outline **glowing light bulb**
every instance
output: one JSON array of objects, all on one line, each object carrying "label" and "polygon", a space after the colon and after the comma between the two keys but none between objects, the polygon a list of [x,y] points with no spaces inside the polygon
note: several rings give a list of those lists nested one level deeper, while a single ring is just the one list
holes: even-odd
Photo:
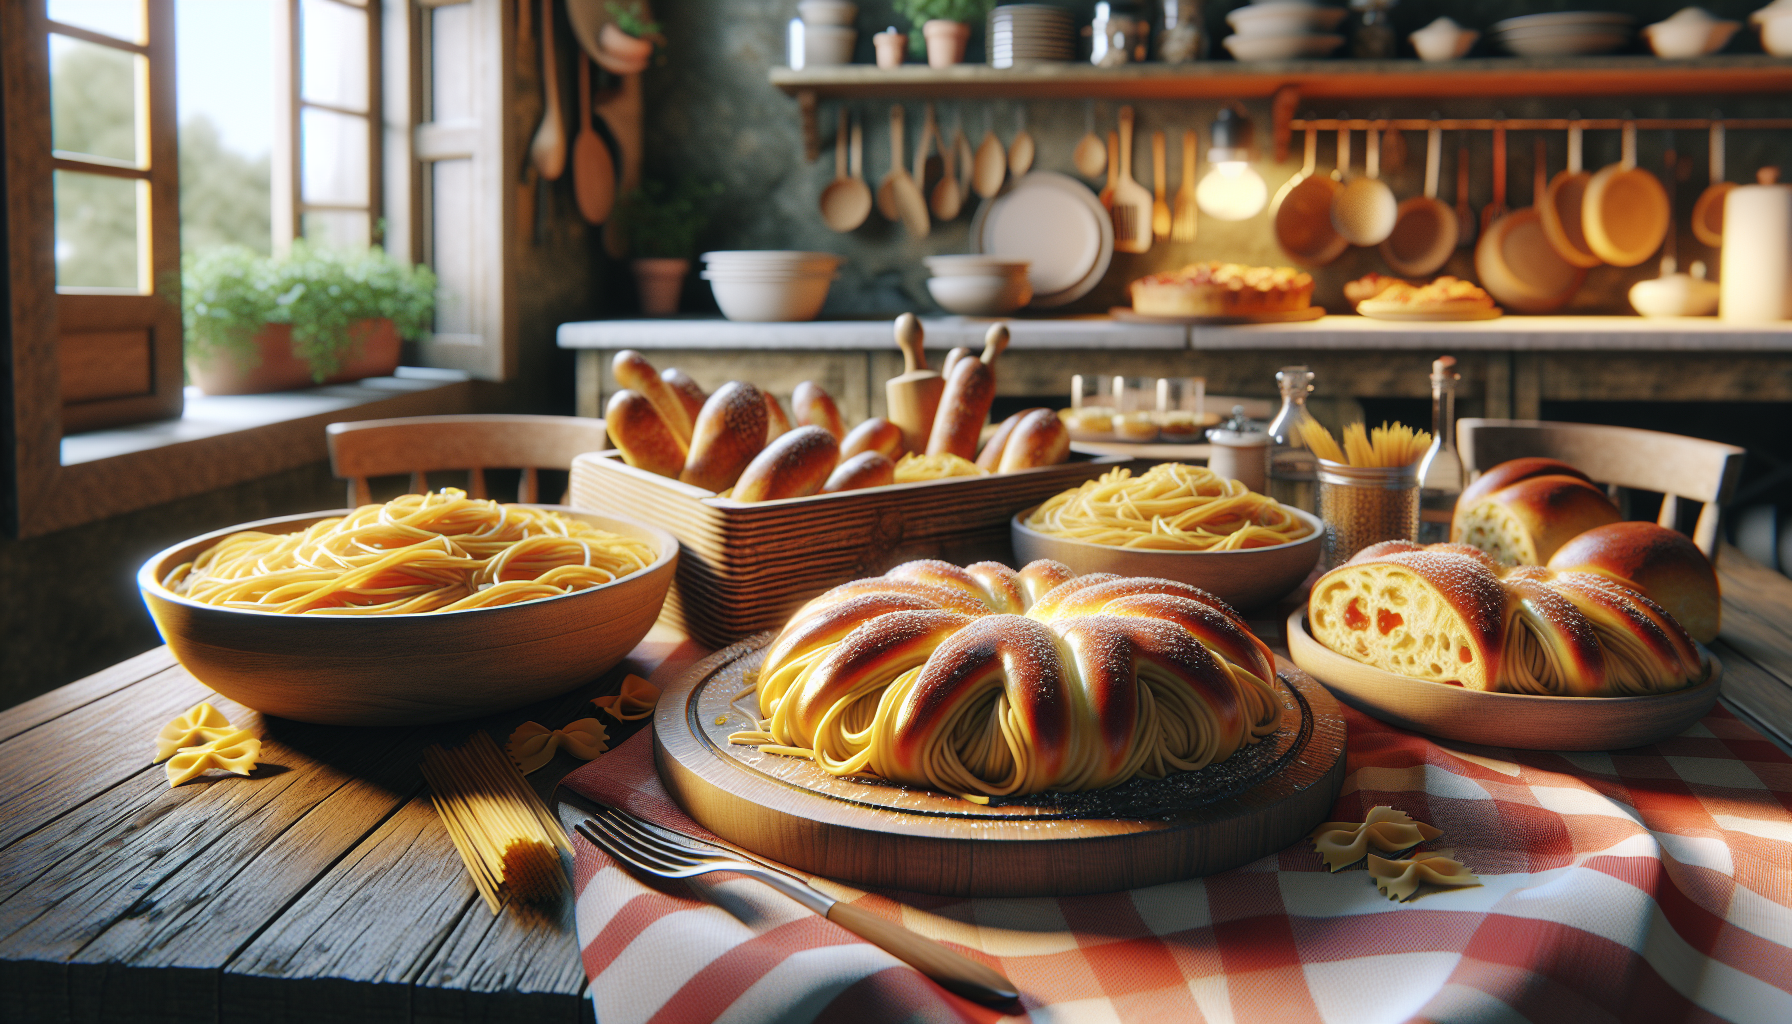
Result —
[{"label": "glowing light bulb", "polygon": [[1218,114],[1212,128],[1212,147],[1209,151],[1210,170],[1197,185],[1196,200],[1198,207],[1207,214],[1221,220],[1242,221],[1259,213],[1267,205],[1268,191],[1264,181],[1251,165],[1252,126],[1249,119],[1229,108],[1224,108]]},{"label": "glowing light bulb", "polygon": [[1248,219],[1262,210],[1267,203],[1268,193],[1264,180],[1247,162],[1236,160],[1216,163],[1197,185],[1196,200],[1198,207],[1207,214],[1221,220],[1238,221]]}]

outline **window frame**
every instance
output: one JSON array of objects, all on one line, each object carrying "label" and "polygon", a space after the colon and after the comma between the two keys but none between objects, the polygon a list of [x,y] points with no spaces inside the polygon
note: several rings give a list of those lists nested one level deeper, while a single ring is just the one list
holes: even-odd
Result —
[{"label": "window frame", "polygon": [[[359,112],[305,99],[303,85],[301,0],[281,0],[281,11],[274,21],[274,57],[276,68],[275,124],[271,169],[273,247],[276,252],[285,252],[296,238],[303,237],[303,217],[310,212],[365,212],[368,218],[369,244],[383,245],[384,189],[384,83],[382,29],[390,8],[379,0],[319,0],[361,13],[367,20],[367,110]],[[368,182],[368,205],[306,202],[303,192],[303,148],[302,115],[307,108],[363,119],[367,124]]]}]

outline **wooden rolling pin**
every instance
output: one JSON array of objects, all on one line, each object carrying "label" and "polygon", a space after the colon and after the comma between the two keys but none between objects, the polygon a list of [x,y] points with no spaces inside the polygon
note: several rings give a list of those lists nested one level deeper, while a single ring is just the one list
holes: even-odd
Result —
[{"label": "wooden rolling pin", "polygon": [[886,382],[888,418],[902,430],[904,450],[915,453],[925,452],[944,385],[942,374],[927,368],[923,344],[923,329],[913,313],[904,313],[895,320],[893,337],[904,355],[905,371]]}]

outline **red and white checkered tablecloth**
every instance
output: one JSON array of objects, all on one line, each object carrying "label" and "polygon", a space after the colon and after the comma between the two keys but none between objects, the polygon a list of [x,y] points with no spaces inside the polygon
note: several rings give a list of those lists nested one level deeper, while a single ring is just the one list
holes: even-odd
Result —
[{"label": "red and white checkered tablecloth", "polygon": [[[1400,905],[1381,897],[1361,865],[1330,875],[1306,842],[1224,874],[1127,892],[1063,898],[964,899],[867,892],[819,879],[817,887],[1000,967],[1023,992],[1014,1013],[1042,1021],[1394,1022],[1399,1021],[1687,1021],[1792,1022],[1792,760],[1721,707],[1680,737],[1615,753],[1553,753],[1442,745],[1349,711],[1349,776],[1332,818],[1358,821],[1371,806],[1389,804],[1444,830],[1426,849],[1447,850],[1481,875],[1481,888],[1435,891]],[[637,880],[577,837],[577,932],[600,1024],[646,1021],[855,1022],[1004,1019],[1005,1014],[955,998],[888,954],[753,881],[725,874],[655,889]],[[565,779],[566,786],[670,827],[699,831],[659,787],[645,732]]]}]

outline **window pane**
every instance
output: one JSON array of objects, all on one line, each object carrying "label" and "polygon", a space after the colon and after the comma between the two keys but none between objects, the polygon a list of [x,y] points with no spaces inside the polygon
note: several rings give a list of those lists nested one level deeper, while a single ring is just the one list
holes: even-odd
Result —
[{"label": "window pane", "polygon": [[361,111],[368,110],[368,15],[363,11],[351,9],[331,0],[302,0],[300,7],[302,80],[302,97],[310,101]]},{"label": "window pane", "polygon": [[147,41],[145,26],[144,7],[142,0],[49,0],[47,9],[50,20],[87,29],[130,42],[143,43]]},{"label": "window pane", "polygon": [[148,205],[147,183],[121,178],[57,170],[54,175],[57,281],[58,287],[123,289],[144,293],[141,260],[145,249]]},{"label": "window pane", "polygon": [[146,84],[146,60],[140,56],[62,36],[50,36],[53,149],[91,155],[146,167],[147,163],[142,127],[145,108],[143,88]]},{"label": "window pane", "polygon": [[270,180],[274,85],[268,57],[272,51],[275,8],[272,0],[178,0],[175,9],[177,51],[184,55],[203,54],[203,59],[180,60],[177,67],[182,243],[184,252],[203,252],[227,244],[239,244],[265,254],[271,249]]},{"label": "window pane", "polygon": [[478,248],[473,213],[476,207],[471,159],[454,159],[432,162],[432,243],[431,264],[439,279],[434,331],[446,334],[467,334],[478,332],[468,301],[477,286],[474,262]]},{"label": "window pane", "polygon": [[302,199],[307,203],[355,205],[367,205],[369,201],[369,126],[367,118],[314,109],[305,109],[301,111],[302,181]]},{"label": "window pane", "polygon": [[429,118],[438,122],[472,119],[475,115],[471,79],[474,45],[471,4],[435,8],[430,14],[432,87]]},{"label": "window pane", "polygon": [[369,215],[361,212],[345,211],[315,211],[302,214],[302,234],[309,241],[322,247],[351,251],[365,250],[371,243]]}]

